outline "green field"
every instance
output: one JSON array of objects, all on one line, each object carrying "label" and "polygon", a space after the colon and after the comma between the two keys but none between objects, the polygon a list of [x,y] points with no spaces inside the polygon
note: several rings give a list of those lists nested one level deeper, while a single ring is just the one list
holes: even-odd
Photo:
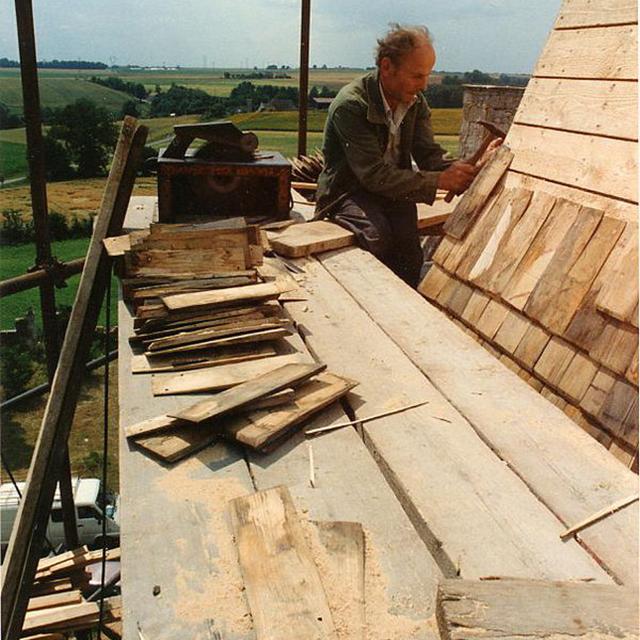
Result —
[{"label": "green field", "polygon": [[[41,325],[40,314],[39,289],[32,289],[8,296],[2,299],[0,306],[0,329],[13,329],[15,318],[23,316],[31,307],[38,318],[38,324]],[[0,281],[25,273],[35,262],[35,245],[30,243],[16,246],[3,246],[0,250]],[[81,257],[85,255],[89,242],[89,238],[83,238],[52,242],[52,254],[63,262]],[[67,287],[60,289],[56,289],[56,302],[58,306],[72,306],[80,279],[79,274],[67,280]],[[115,324],[116,302],[117,290],[115,277],[112,282],[112,305],[111,322]],[[102,313],[99,324],[104,324],[104,313]]]},{"label": "green field", "polygon": [[[42,107],[55,108],[63,107],[81,98],[87,98],[99,105],[106,107],[112,113],[119,114],[124,103],[132,99],[130,95],[90,82],[85,78],[65,77],[49,77],[45,74],[39,73],[39,86],[41,103]],[[4,103],[13,111],[22,113],[22,90],[19,74],[8,76],[4,74],[0,77],[0,94]]]},{"label": "green field", "polygon": [[11,178],[15,176],[24,176],[27,172],[27,168],[26,147],[24,143],[12,142],[7,142],[0,140],[0,176],[7,178]]},{"label": "green field", "polygon": [[[48,87],[64,86],[68,89],[77,90],[82,81],[94,75],[100,77],[116,76],[130,82],[142,83],[149,91],[154,91],[156,86],[160,86],[164,91],[174,83],[205,91],[211,95],[224,97],[229,95],[232,89],[244,80],[251,82],[255,85],[298,86],[299,80],[298,70],[285,70],[291,78],[266,78],[262,79],[242,78],[224,78],[224,71],[236,74],[251,74],[251,69],[199,69],[195,68],[159,70],[142,69],[138,70],[119,68],[114,71],[49,69],[39,69],[38,73],[41,81],[41,94]],[[326,86],[332,89],[337,89],[365,71],[361,69],[311,69],[309,73],[309,88]],[[6,104],[21,104],[21,94],[19,90],[19,69],[0,69],[0,94],[5,95],[5,86],[13,91],[11,101],[3,98]],[[55,85],[60,81],[67,83],[75,82],[80,84]],[[44,106],[53,106],[46,103],[44,94],[42,97]],[[91,85],[102,89],[109,90],[98,85]],[[17,85],[18,95],[14,94]],[[77,98],[70,98],[69,103]],[[5,85],[8,80],[13,82]]]}]

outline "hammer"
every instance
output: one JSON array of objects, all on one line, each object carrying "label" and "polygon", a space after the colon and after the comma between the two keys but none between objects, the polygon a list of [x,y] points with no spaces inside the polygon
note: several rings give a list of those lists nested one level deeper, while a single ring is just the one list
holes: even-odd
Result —
[{"label": "hammer", "polygon": [[[475,122],[486,128],[487,134],[480,146],[473,155],[466,160],[466,162],[475,165],[482,157],[491,142],[496,139],[506,137],[506,133],[490,122],[483,120],[479,120]],[[445,197],[445,202],[450,202],[456,194],[453,192],[448,192]]]}]

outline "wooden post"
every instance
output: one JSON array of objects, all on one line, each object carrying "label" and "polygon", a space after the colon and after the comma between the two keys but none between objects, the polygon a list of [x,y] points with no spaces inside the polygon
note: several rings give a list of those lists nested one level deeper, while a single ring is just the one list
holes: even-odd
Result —
[{"label": "wooden post", "polygon": [[299,82],[299,112],[298,135],[298,156],[306,155],[307,150],[307,132],[308,90],[309,60],[310,28],[310,4],[311,0],[302,0],[301,28]]},{"label": "wooden post", "polygon": [[[36,265],[43,265],[51,262],[51,253],[46,186],[46,167],[41,122],[39,89],[38,84],[34,27],[31,0],[15,0],[21,67],[21,75],[30,178],[30,186],[36,246]],[[40,283],[40,300],[49,384],[52,383],[59,355],[59,334],[56,314],[55,293],[54,285],[50,277]],[[75,548],[78,544],[78,533],[71,481],[71,470],[68,451],[58,472],[59,479],[65,537],[68,548]]]},{"label": "wooden post", "polygon": [[62,463],[84,372],[84,367],[110,275],[110,260],[103,246],[103,239],[120,233],[147,134],[147,127],[137,126],[135,119],[127,117],[124,121],[86,259],[85,265],[62,348],[61,354],[27,478],[27,486],[17,514],[3,567],[1,620],[4,639],[15,640],[19,637],[54,495],[57,480],[56,471]]}]

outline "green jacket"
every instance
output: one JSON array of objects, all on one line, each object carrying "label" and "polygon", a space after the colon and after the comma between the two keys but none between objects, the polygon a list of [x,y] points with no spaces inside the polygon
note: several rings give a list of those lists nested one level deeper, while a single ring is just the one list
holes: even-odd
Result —
[{"label": "green jacket", "polygon": [[[424,97],[420,94],[405,116],[401,126],[400,151],[400,168],[387,163],[382,159],[387,145],[388,132],[377,72],[373,72],[354,80],[342,88],[330,106],[324,132],[323,150],[325,159],[325,167],[318,179],[316,210],[318,218],[332,214],[332,205],[341,195],[361,189],[396,200],[431,203],[435,200],[438,173],[451,163],[442,159],[446,151],[435,142],[430,122],[430,111]],[[411,156],[415,161],[420,171],[411,170]]]}]

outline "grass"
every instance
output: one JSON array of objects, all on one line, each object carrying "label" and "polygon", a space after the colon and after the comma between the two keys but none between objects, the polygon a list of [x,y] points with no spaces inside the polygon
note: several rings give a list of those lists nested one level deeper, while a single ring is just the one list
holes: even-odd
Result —
[{"label": "grass", "polygon": [[[40,312],[39,290],[35,288],[11,295],[2,299],[0,306],[0,328],[4,330],[13,328],[15,319],[23,316],[31,308],[36,316],[38,326],[42,326]],[[33,243],[2,247],[0,258],[0,281],[25,273],[29,267],[33,266],[35,259],[35,247]],[[81,238],[52,242],[52,254],[63,262],[82,257],[86,254],[89,243],[89,238]],[[80,273],[67,280],[67,287],[55,291],[56,303],[58,307],[73,305],[80,279]],[[111,323],[115,324],[117,309],[117,284],[116,279],[112,277],[111,290]],[[104,308],[97,323],[104,326],[105,320]]]},{"label": "grass", "polygon": [[26,175],[27,171],[26,144],[17,142],[8,142],[0,140],[0,175],[5,178],[9,178]]},{"label": "grass", "polygon": [[[39,81],[40,99],[42,107],[55,108],[63,107],[81,98],[87,98],[99,105],[103,106],[113,113],[120,114],[123,104],[131,99],[130,95],[90,82],[86,79],[71,77],[49,77],[45,74],[39,73]],[[19,72],[10,77],[3,73],[0,77],[0,94],[4,103],[14,112],[22,112],[22,91]]]},{"label": "grass", "polygon": [[[69,438],[69,449],[73,476],[100,477],[101,469],[99,462],[102,458],[103,426],[103,395],[102,381],[104,367],[88,374],[84,379]],[[44,412],[48,394],[21,403],[17,408],[2,413],[3,424],[0,439],[3,455],[17,480],[25,480]],[[110,490],[118,491],[118,429],[117,360],[110,364],[108,462],[107,486]],[[0,476],[1,482],[9,482],[8,478],[3,467]]]}]

